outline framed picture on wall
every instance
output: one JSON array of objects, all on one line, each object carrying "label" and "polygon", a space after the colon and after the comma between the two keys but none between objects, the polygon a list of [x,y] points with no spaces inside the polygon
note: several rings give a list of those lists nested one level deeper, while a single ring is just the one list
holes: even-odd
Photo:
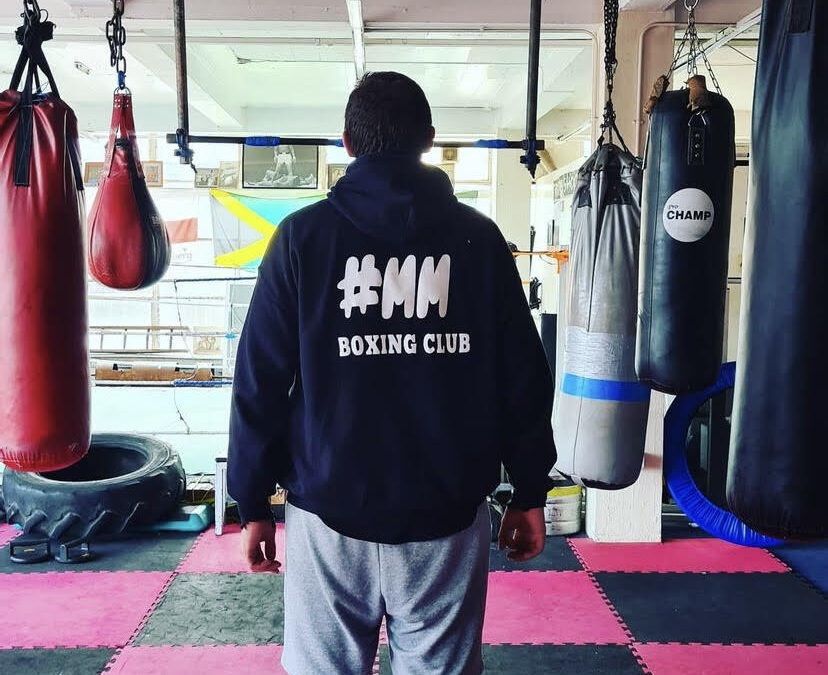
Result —
[{"label": "framed picture on wall", "polygon": [[86,162],[84,166],[84,171],[83,182],[85,187],[97,187],[104,166],[104,162]]},{"label": "framed picture on wall", "polygon": [[347,169],[348,164],[329,164],[327,167],[327,185],[328,189],[332,188],[340,178],[344,176]]},{"label": "framed picture on wall", "polygon": [[243,147],[242,170],[242,184],[244,188],[295,189],[318,189],[318,146],[308,146],[281,145],[273,147],[245,146]]},{"label": "framed picture on wall", "polygon": [[458,162],[458,148],[444,147],[441,150],[441,158],[443,163],[450,162]]},{"label": "framed picture on wall", "polygon": [[147,186],[150,187],[163,187],[163,161],[143,161],[142,164]]},{"label": "framed picture on wall", "polygon": [[221,161],[219,167],[219,187],[224,188],[238,188],[240,175],[240,163],[236,161]]},{"label": "framed picture on wall", "polygon": [[194,186],[197,188],[215,188],[219,187],[220,172],[220,168],[200,168],[199,167],[194,179]]}]

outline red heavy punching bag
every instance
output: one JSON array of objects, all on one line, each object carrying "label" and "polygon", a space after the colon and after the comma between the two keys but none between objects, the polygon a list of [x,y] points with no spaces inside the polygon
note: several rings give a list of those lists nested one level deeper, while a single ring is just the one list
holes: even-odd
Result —
[{"label": "red heavy punching bag", "polygon": [[[0,461],[12,469],[26,471],[56,470],[72,465],[87,452],[90,441],[89,421],[90,409],[86,305],[86,277],[83,237],[84,209],[76,117],[67,104],[61,100],[40,43],[50,38],[54,26],[31,12],[26,15],[26,25],[17,31],[18,42],[23,46],[9,89],[0,94],[0,244],[5,267],[0,283]],[[46,76],[52,89],[49,94],[31,92],[39,80],[38,69]],[[25,71],[23,91],[16,91]]]},{"label": "red heavy punching bag", "polygon": [[132,105],[132,97],[128,90],[118,90],[115,95],[109,141],[103,170],[89,220],[89,265],[91,274],[101,283],[110,287],[125,290],[144,288],[157,282],[167,270],[170,262],[170,244],[164,224],[149,194],[138,152]]}]

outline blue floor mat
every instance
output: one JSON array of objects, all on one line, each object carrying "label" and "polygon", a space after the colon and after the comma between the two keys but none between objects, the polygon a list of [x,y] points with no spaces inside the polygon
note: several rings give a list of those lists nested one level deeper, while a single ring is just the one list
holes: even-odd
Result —
[{"label": "blue floor mat", "polygon": [[807,544],[788,544],[774,549],[773,553],[801,576],[806,579],[823,593],[828,594],[828,540]]}]

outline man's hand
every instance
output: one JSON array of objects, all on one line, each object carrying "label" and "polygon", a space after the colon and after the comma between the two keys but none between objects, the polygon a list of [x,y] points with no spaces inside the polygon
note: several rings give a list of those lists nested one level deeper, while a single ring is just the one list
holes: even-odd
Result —
[{"label": "man's hand", "polygon": [[543,508],[536,508],[524,511],[507,507],[503,516],[499,533],[499,549],[509,548],[508,559],[517,562],[525,562],[540,554],[544,550],[546,532]]},{"label": "man's hand", "polygon": [[[276,559],[275,528],[272,522],[267,520],[249,522],[241,532],[242,557],[246,560],[249,569],[253,572],[279,572],[281,565]],[[264,553],[261,547],[264,543]]]}]

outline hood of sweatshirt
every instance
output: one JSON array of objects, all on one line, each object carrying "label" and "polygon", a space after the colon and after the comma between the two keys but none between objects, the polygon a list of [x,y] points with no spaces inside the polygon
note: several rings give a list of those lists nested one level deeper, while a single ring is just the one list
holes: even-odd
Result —
[{"label": "hood of sweatshirt", "polygon": [[450,179],[441,169],[423,164],[418,156],[383,153],[363,156],[354,161],[329,193],[330,204],[358,229],[371,236],[392,241],[404,241],[412,238],[425,229],[431,229],[446,217],[447,211],[456,201]]}]

